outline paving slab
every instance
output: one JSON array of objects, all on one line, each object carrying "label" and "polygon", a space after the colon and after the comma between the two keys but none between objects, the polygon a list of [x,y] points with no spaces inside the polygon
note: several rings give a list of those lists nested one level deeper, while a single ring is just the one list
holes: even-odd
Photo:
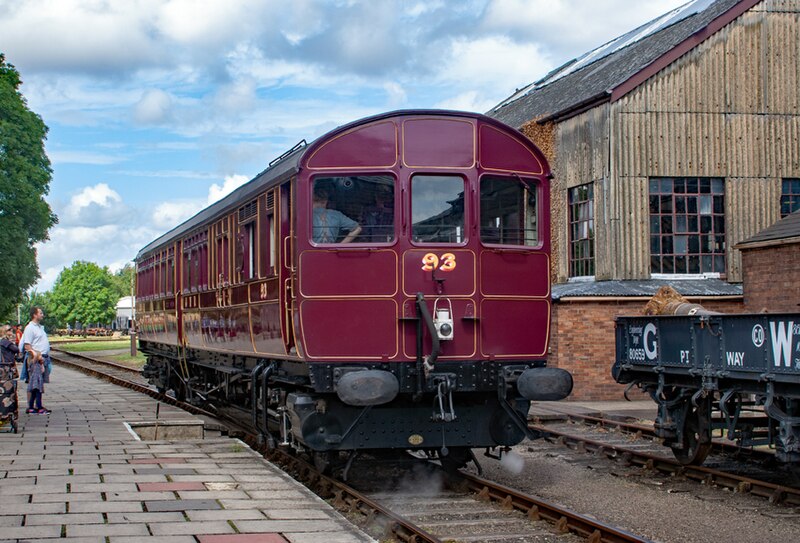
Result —
[{"label": "paving slab", "polygon": [[46,415],[20,413],[18,434],[5,434],[0,441],[0,525],[3,539],[35,542],[58,541],[77,543],[249,543],[253,541],[283,543],[364,543],[376,541],[351,524],[326,503],[237,439],[221,438],[143,441],[129,429],[131,424],[155,420],[156,410],[165,425],[170,421],[198,421],[202,419],[134,391],[106,383],[58,365],[43,399],[53,413]]}]

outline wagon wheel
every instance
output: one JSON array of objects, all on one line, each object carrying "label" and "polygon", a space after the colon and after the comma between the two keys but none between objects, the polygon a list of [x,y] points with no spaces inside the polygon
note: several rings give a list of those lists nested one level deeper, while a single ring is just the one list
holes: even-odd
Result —
[{"label": "wagon wheel", "polygon": [[674,455],[678,462],[684,465],[701,465],[707,457],[711,449],[711,444],[708,413],[708,405],[704,402],[698,407],[690,406],[684,421],[682,443],[673,443],[671,447]]}]

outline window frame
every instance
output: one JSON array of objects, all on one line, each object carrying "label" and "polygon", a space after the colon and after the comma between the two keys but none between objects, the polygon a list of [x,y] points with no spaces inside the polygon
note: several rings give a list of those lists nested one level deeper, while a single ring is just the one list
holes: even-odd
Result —
[{"label": "window frame", "polygon": [[[679,176],[654,176],[648,178],[648,234],[651,276],[726,276],[728,263],[727,254],[728,244],[725,220],[725,177]],[[697,271],[691,271],[692,259],[696,259]],[[709,211],[703,213],[705,196]],[[678,266],[679,259],[685,259],[683,269]],[[678,183],[683,186],[683,190],[675,191]],[[707,258],[710,263],[710,268],[703,265]],[[706,230],[703,223],[708,223],[710,229]],[[715,248],[721,243],[721,251]],[[696,245],[697,249],[693,250],[691,245]],[[715,191],[715,185],[721,189]]]},{"label": "window frame", "polygon": [[[521,177],[517,175],[504,175],[500,173],[490,172],[485,172],[479,177],[477,191],[478,205],[478,217],[477,222],[478,238],[483,246],[492,247],[503,247],[518,250],[522,250],[527,249],[532,250],[541,249],[544,245],[544,240],[542,234],[542,205],[543,187],[541,181],[535,178]],[[535,225],[536,242],[530,245],[526,244],[524,238],[525,236],[523,228],[523,243],[508,243],[488,241],[484,239],[483,228],[483,216],[484,212],[482,191],[484,182],[489,179],[496,179],[507,180],[518,185],[523,183],[529,192],[533,192],[535,197],[535,211],[534,211],[536,218]]]},{"label": "window frame", "polygon": [[[412,246],[427,247],[463,247],[468,245],[471,237],[469,228],[471,217],[470,209],[471,205],[471,201],[469,187],[469,180],[463,173],[447,172],[415,171],[408,176],[408,228],[407,230],[408,240]],[[418,241],[414,239],[414,222],[413,218],[414,210],[414,179],[419,177],[448,177],[457,178],[462,181],[464,206],[462,228],[463,228],[462,241],[458,242],[434,242]]]},{"label": "window frame", "polygon": [[[567,188],[568,259],[568,273],[570,278],[590,278],[596,276],[596,223],[594,189],[595,181]],[[576,258],[575,251],[579,245],[587,244],[589,248],[589,256]],[[577,226],[580,230],[585,223],[588,236],[575,239],[574,235]],[[585,204],[588,212],[588,218],[575,217],[574,213]],[[578,194],[581,189],[587,189],[587,197],[583,199],[573,200],[573,194]],[[579,273],[581,265],[586,266],[585,270],[591,273]]]},{"label": "window frame", "polygon": [[[800,210],[800,178],[788,177],[781,179],[781,186],[780,207],[779,212],[781,220],[782,219],[791,214]],[[789,209],[785,214],[784,209],[785,204]],[[787,192],[787,185],[789,186],[789,190]]]},{"label": "window frame", "polygon": [[[310,245],[314,247],[336,248],[349,247],[386,247],[394,245],[400,237],[402,225],[400,220],[402,207],[400,185],[397,175],[391,171],[344,171],[340,172],[321,172],[314,175],[309,179],[309,192],[307,205],[308,213],[307,225],[308,231],[307,240]],[[391,241],[361,241],[364,226],[361,222],[361,216],[353,217],[336,208],[330,208],[340,212],[352,220],[356,221],[362,228],[362,232],[351,242],[346,244],[339,242],[317,242],[313,240],[314,230],[313,218],[314,218],[313,196],[317,181],[323,180],[333,180],[341,178],[360,178],[358,177],[369,178],[383,177],[392,182],[392,194],[393,198],[392,207],[393,212],[392,229],[393,235]],[[361,202],[361,212],[366,207],[365,203]],[[275,230],[279,227],[274,225]]]}]

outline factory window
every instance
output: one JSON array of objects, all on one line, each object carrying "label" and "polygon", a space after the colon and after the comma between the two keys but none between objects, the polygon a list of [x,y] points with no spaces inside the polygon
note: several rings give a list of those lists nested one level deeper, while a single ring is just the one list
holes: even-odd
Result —
[{"label": "factory window", "polygon": [[800,179],[782,179],[782,189],[780,203],[780,216],[783,218],[792,213],[800,209]]},{"label": "factory window", "polygon": [[649,178],[650,235],[651,272],[669,274],[725,273],[725,223],[724,178]]},{"label": "factory window", "polygon": [[415,175],[412,179],[411,193],[412,225],[412,241],[419,243],[463,243],[465,238],[464,218],[465,204],[464,195],[465,191],[463,178],[450,175]]},{"label": "factory window", "polygon": [[534,246],[539,244],[538,227],[537,186],[521,182],[519,178],[487,176],[481,180],[480,189],[480,231],[482,243]]},{"label": "factory window", "polygon": [[592,276],[595,274],[594,213],[593,184],[589,183],[568,190],[569,225],[570,277]]}]

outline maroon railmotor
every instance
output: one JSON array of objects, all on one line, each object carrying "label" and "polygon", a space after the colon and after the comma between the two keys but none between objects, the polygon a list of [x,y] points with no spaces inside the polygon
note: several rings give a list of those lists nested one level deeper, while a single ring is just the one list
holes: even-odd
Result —
[{"label": "maroon railmotor", "polygon": [[470,448],[515,444],[527,435],[525,416],[531,399],[563,399],[573,384],[567,371],[545,367],[550,322],[550,169],[542,153],[519,132],[480,114],[440,111],[399,111],[371,117],[340,127],[308,145],[303,142],[279,158],[253,180],[142,249],[137,258],[137,313],[141,348],[149,357],[144,372],[158,387],[189,398],[247,409],[263,435],[329,456],[331,452],[370,449],[417,449],[436,453],[457,464],[467,460]]}]

